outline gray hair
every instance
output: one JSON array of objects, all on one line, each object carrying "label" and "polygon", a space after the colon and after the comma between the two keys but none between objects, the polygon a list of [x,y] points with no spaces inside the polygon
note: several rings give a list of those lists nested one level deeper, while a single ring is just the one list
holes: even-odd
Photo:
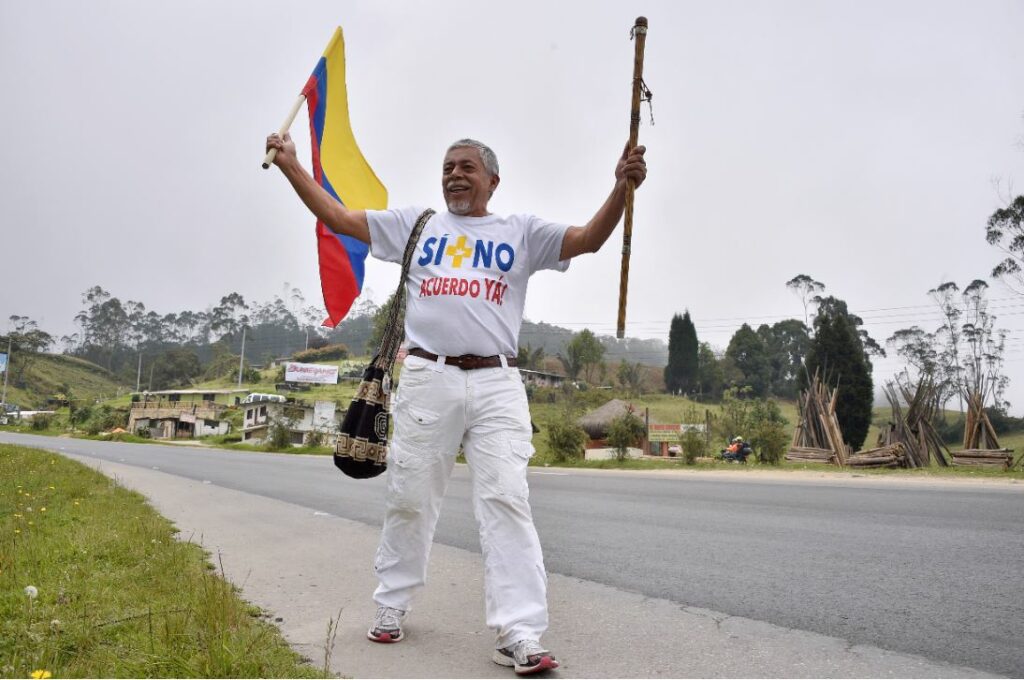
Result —
[{"label": "gray hair", "polygon": [[473,148],[477,149],[485,168],[491,176],[499,176],[499,167],[496,155],[492,149],[482,142],[473,139],[465,138],[452,143],[448,148],[446,153],[457,148]]}]

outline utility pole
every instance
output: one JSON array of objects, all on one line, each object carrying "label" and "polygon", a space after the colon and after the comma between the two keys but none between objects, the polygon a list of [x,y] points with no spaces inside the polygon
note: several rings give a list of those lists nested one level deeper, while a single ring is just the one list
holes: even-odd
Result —
[{"label": "utility pole", "polygon": [[309,329],[310,328],[306,327],[305,332],[305,345],[304,350],[308,350],[309,333]]},{"label": "utility pole", "polygon": [[3,413],[0,414],[6,413],[6,394],[8,382],[8,377],[10,372],[13,334],[14,333],[8,335],[8,344],[5,368],[4,373],[4,378],[2,396],[0,396],[0,405],[3,405]]},{"label": "utility pole", "polygon": [[242,382],[242,376],[244,360],[245,345],[246,333],[247,327],[243,325],[243,333],[242,338],[240,359],[237,384],[240,389]]},{"label": "utility pole", "polygon": [[140,351],[138,361],[137,377],[136,392],[140,392],[141,376],[142,354]]}]

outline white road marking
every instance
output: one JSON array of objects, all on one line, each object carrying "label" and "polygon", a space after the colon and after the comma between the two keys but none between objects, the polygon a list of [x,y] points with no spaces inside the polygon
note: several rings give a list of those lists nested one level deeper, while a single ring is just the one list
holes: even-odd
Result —
[{"label": "white road marking", "polygon": [[562,476],[567,476],[571,473],[555,472],[530,471],[531,474],[543,475]]}]

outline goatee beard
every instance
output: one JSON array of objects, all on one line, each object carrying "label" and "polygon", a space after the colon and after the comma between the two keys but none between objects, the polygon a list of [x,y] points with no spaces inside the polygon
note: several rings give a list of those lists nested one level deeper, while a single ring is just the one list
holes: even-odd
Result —
[{"label": "goatee beard", "polygon": [[454,214],[462,216],[468,215],[471,210],[471,204],[469,200],[451,200],[447,202],[448,211]]}]

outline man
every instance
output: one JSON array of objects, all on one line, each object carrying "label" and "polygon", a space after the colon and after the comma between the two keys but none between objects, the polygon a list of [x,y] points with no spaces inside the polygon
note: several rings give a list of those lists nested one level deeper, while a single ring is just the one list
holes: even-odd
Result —
[{"label": "man", "polygon": [[[403,622],[415,594],[425,583],[429,552],[442,500],[460,444],[472,473],[472,495],[485,563],[486,623],[498,634],[493,660],[524,675],[559,667],[556,658],[539,643],[547,627],[546,572],[528,501],[527,464],[534,452],[529,408],[515,361],[528,278],[542,268],[564,271],[573,257],[600,249],[623,214],[627,180],[642,184],[646,176],[643,146],[625,150],[616,165],[613,192],[588,223],[581,227],[554,224],[529,215],[496,216],[486,209],[500,181],[498,163],[490,147],[466,138],[449,146],[442,165],[442,190],[449,211],[435,215],[426,223],[413,256],[407,284],[406,341],[409,348],[394,401],[395,432],[390,445],[385,521],[374,567],[380,583],[373,596],[379,608],[367,636],[373,641],[390,643],[404,640]],[[329,229],[367,242],[374,257],[399,263],[421,208],[374,211],[347,210],[319,186],[298,161],[288,134],[268,136],[266,149],[278,149],[275,161],[305,204]]]}]

